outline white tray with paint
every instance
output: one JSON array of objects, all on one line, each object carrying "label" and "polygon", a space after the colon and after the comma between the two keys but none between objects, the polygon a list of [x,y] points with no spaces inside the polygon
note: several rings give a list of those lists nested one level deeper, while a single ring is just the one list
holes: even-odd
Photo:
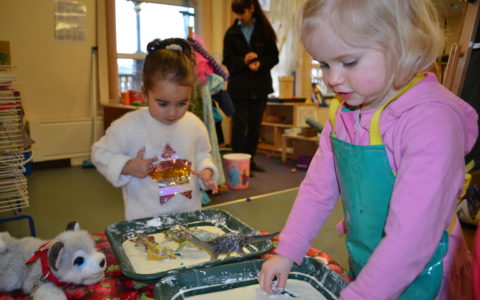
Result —
[{"label": "white tray with paint", "polygon": [[225,211],[216,209],[205,209],[191,212],[174,214],[150,218],[146,218],[120,222],[107,227],[105,232],[119,263],[120,268],[124,275],[133,279],[153,283],[165,276],[194,269],[241,261],[257,257],[273,249],[273,243],[269,240],[261,241],[244,247],[245,255],[233,255],[229,257],[223,256],[211,261],[209,255],[204,251],[197,249],[187,249],[182,257],[178,259],[168,259],[160,261],[147,261],[145,250],[135,248],[130,240],[139,234],[146,235],[160,236],[166,230],[175,225],[182,225],[189,228],[204,227],[213,228],[219,234],[235,232],[247,235],[254,235],[258,234],[254,229]]},{"label": "white tray with paint", "polygon": [[154,293],[157,300],[169,299],[174,300],[188,299],[195,300],[207,299],[211,300],[218,299],[240,300],[281,299],[291,298],[300,299],[313,299],[318,300],[325,299],[332,300],[338,298],[342,289],[348,285],[345,279],[322,263],[313,258],[306,257],[300,266],[294,265],[289,276],[284,294],[270,296],[260,289],[257,279],[257,275],[265,259],[259,259],[201,269],[193,271],[184,272],[162,278],[155,286]]}]

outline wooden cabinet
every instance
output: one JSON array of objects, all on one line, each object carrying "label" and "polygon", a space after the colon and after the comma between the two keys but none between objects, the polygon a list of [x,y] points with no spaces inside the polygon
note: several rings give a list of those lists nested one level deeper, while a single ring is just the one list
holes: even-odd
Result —
[{"label": "wooden cabinet", "polygon": [[137,109],[140,107],[118,104],[104,104],[103,107],[103,112],[104,128],[105,132],[112,122],[124,115],[124,114]]},{"label": "wooden cabinet", "polygon": [[314,136],[308,137],[300,135],[296,135],[282,134],[282,140],[281,161],[285,163],[287,159],[287,155],[289,156],[294,160],[301,156],[313,156],[318,148],[319,140],[319,136]]},{"label": "wooden cabinet", "polygon": [[282,136],[284,133],[285,129],[294,128],[304,128],[309,126],[304,121],[309,118],[319,121],[319,109],[316,104],[310,103],[278,103],[268,102],[263,117],[260,135],[260,142],[257,149],[262,152],[282,152]]}]

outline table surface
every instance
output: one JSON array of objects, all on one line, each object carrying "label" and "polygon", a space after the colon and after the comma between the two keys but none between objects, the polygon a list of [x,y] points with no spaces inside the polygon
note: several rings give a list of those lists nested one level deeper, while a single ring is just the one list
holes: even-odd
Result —
[{"label": "table surface", "polygon": [[[104,280],[89,286],[80,286],[70,285],[63,288],[68,299],[154,299],[154,285],[133,280],[124,276],[121,271],[116,257],[104,233],[100,232],[91,234],[95,242],[97,249],[105,254],[107,262],[107,267]],[[252,197],[248,199],[242,199],[224,204],[208,207],[208,209],[221,209],[226,211],[243,221],[258,231],[267,232],[273,232],[281,230],[292,205],[298,189],[294,188],[274,193]],[[346,266],[346,249],[338,246],[344,245],[342,235],[335,230],[335,225],[338,220],[333,219],[326,222],[318,237],[313,242],[312,247],[307,251],[306,255],[314,258],[324,263],[333,270],[346,278],[345,271],[341,266]],[[8,294],[0,294],[0,300],[10,300],[31,299],[19,291]],[[261,257],[269,257],[273,253],[268,253]],[[335,211],[342,208],[336,206]]]},{"label": "table surface", "polygon": [[[207,208],[216,208],[224,210],[246,223],[257,231],[272,232],[280,231],[283,227],[285,223],[296,196],[298,188],[294,188],[281,191],[258,196],[250,197],[248,201],[241,199],[236,201],[210,206]],[[344,268],[348,268],[348,254],[344,242],[345,235],[337,231],[336,226],[343,215],[341,201],[339,201],[330,216],[326,221],[318,235],[313,241],[311,246],[320,249],[326,253]]]}]

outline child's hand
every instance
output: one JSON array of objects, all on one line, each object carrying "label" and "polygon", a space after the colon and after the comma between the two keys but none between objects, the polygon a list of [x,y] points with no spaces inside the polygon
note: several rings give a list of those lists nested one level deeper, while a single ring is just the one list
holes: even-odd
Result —
[{"label": "child's hand", "polygon": [[280,255],[276,254],[269,259],[263,263],[261,270],[258,275],[258,280],[261,288],[271,295],[277,294],[272,288],[272,283],[276,276],[278,280],[278,284],[276,285],[276,289],[285,289],[286,285],[286,281],[289,273],[293,265],[293,261],[287,258]]},{"label": "child's hand", "polygon": [[145,148],[141,148],[137,153],[136,157],[135,157],[127,162],[122,170],[122,174],[127,175],[131,175],[140,178],[145,178],[150,170],[153,162],[158,160],[155,156],[154,158],[142,159],[145,152]]},{"label": "child's hand", "polygon": [[213,172],[211,169],[206,168],[206,169],[199,171],[195,170],[191,170],[192,173],[202,179],[204,185],[207,190],[212,190],[213,195],[214,194],[218,193],[218,186],[216,182],[212,180]]}]

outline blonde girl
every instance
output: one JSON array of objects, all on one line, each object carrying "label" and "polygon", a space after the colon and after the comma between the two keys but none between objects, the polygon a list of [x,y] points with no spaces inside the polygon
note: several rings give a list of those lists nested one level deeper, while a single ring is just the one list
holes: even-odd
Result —
[{"label": "blonde girl", "polygon": [[337,95],[330,108],[330,119],[321,136],[319,148],[300,187],[297,198],[281,235],[276,255],[265,263],[259,275],[259,281],[266,292],[273,293],[271,285],[275,276],[279,281],[278,287],[285,287],[287,275],[293,263],[301,264],[305,252],[341,196],[344,212],[347,248],[349,255],[349,271],[353,280],[341,293],[341,299],[470,299],[470,262],[460,226],[454,212],[457,198],[461,195],[465,179],[464,156],[472,149],[478,134],[477,115],[473,108],[443,87],[433,73],[429,73],[442,46],[442,41],[434,5],[430,0],[307,0],[303,9],[302,39],[306,49],[321,65],[325,82]]}]

